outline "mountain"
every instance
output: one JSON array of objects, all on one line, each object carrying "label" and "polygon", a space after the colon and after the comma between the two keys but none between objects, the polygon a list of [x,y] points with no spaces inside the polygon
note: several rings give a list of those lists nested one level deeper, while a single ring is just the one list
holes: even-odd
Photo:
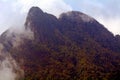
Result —
[{"label": "mountain", "polygon": [[[2,50],[2,52],[8,52],[6,53],[12,56],[12,57],[17,63],[24,72],[24,79],[22,80],[119,80],[120,78],[120,35],[115,36],[109,31],[101,24],[93,18],[83,13],[77,11],[73,11],[65,13],[62,13],[59,18],[57,18],[53,15],[43,12],[40,8],[36,7],[32,7],[29,11],[26,19],[25,26],[25,32],[31,32],[26,34],[23,32],[24,33],[11,32],[10,29],[9,29],[1,35],[0,40],[0,44],[5,47]],[[33,35],[32,39],[27,37],[31,35]],[[16,73],[20,73],[18,72],[16,71]]]}]

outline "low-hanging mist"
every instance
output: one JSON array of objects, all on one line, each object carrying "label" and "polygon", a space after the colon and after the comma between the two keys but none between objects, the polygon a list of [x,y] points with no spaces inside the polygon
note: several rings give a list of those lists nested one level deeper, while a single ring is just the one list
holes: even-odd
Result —
[{"label": "low-hanging mist", "polygon": [[7,29],[14,26],[18,27],[18,24],[20,27],[21,23],[24,23],[25,19],[26,16],[29,9],[33,6],[38,6],[44,10],[45,11],[55,15],[58,17],[60,13],[72,10],[72,8],[62,0],[35,0],[37,1],[31,0],[11,0],[13,1],[5,0],[1,0],[0,2],[0,6],[2,9],[1,8],[0,19],[1,17],[0,24],[0,34],[2,33]]},{"label": "low-hanging mist", "polygon": [[[15,61],[11,56],[6,56],[8,55],[4,56],[4,58],[1,62],[0,67],[0,80],[18,80],[18,79],[23,77],[24,76],[24,72],[18,65]],[[3,54],[5,54],[4,52]],[[8,54],[8,53],[7,52],[7,54]],[[2,57],[3,57],[3,56],[2,55]]]},{"label": "low-hanging mist", "polygon": [[[22,70],[22,69],[19,65],[12,57],[9,52],[9,51],[6,50],[6,45],[5,47],[3,43],[0,43],[0,80],[18,80],[23,78],[24,76],[24,70]],[[18,28],[14,27],[13,28],[12,26],[6,34],[5,40],[7,41],[5,41],[8,45],[8,41],[12,42],[9,44],[12,44],[8,47],[13,47],[13,48],[17,47],[22,44],[24,43],[23,39],[28,39],[32,40],[34,39],[34,35],[32,31],[29,29],[25,29],[24,25]],[[18,23],[21,24],[22,24],[22,22]]]}]

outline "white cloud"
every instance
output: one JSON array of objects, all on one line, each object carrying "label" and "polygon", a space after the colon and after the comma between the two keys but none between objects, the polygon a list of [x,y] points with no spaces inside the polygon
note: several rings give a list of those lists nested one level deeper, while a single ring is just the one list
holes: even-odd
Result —
[{"label": "white cloud", "polygon": [[22,8],[22,12],[24,12],[28,11],[28,9],[32,6],[36,6],[40,7],[43,11],[53,14],[57,16],[59,16],[60,13],[71,10],[73,9],[68,5],[66,3],[65,4],[63,0],[34,0],[36,1],[32,0],[20,0],[16,2],[18,3],[16,4],[21,4]]},{"label": "white cloud", "polygon": [[13,71],[11,63],[6,59],[6,61],[5,59],[2,63],[1,61],[0,68],[0,80],[15,80],[16,76],[17,77],[15,73]]},{"label": "white cloud", "polygon": [[12,26],[17,26],[19,25],[20,27],[20,24],[24,24],[26,15],[29,9],[33,6],[37,6],[41,8],[44,12],[47,12],[53,14],[57,16],[59,16],[60,13],[65,12],[73,9],[62,0],[1,0],[0,3],[0,11],[1,9],[0,18],[0,34],[8,28]]}]

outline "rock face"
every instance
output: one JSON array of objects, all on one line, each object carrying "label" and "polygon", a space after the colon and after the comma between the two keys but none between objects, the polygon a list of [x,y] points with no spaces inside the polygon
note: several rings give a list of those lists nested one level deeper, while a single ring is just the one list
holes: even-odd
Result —
[{"label": "rock face", "polygon": [[39,41],[44,42],[45,40],[44,38],[46,37],[46,41],[47,39],[49,42],[49,39],[56,33],[54,33],[56,28],[58,28],[56,27],[60,25],[59,24],[58,19],[54,16],[50,14],[45,13],[37,7],[32,7],[29,12],[27,17],[25,25],[26,25],[26,28],[30,28],[34,33],[35,34],[35,38]]},{"label": "rock face", "polygon": [[[24,71],[24,79],[27,80],[106,80],[116,80],[120,79],[120,39],[119,35],[115,36],[110,32],[101,24],[91,17],[83,13],[75,11],[73,11],[61,14],[59,18],[57,18],[54,16],[50,14],[44,12],[40,9],[37,7],[32,7],[30,10],[26,19],[25,26],[25,30],[29,29],[33,32],[34,36],[34,39],[29,39],[22,37],[20,44],[17,46],[13,46],[11,43],[15,41],[11,41],[17,33],[12,33],[11,36],[7,37],[9,30],[2,34],[0,38],[0,43],[5,47],[4,50],[5,51],[9,52],[10,54],[20,66]],[[22,36],[24,35],[19,35]]]}]

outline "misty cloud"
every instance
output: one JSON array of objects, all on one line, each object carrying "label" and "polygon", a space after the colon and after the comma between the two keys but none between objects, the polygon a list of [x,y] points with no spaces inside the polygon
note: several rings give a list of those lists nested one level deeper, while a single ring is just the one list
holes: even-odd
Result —
[{"label": "misty cloud", "polygon": [[16,78],[16,74],[14,73],[12,69],[11,64],[9,64],[8,60],[5,60],[1,63],[0,68],[0,80],[14,80]]},{"label": "misty cloud", "polygon": [[0,34],[10,27],[15,27],[13,26],[21,25],[21,23],[24,24],[26,16],[28,11],[32,6],[36,6],[40,7],[43,11],[53,14],[57,16],[59,16],[60,13],[71,10],[73,9],[62,0],[0,0],[0,11],[1,9],[0,16]]},{"label": "misty cloud", "polygon": [[[4,59],[0,61],[0,80],[18,80],[19,78],[24,76],[24,71],[18,65],[15,61],[10,55],[2,55],[2,57],[4,57]],[[4,53],[5,54],[5,53]],[[0,56],[1,56],[1,55]]]},{"label": "misty cloud", "polygon": [[[24,70],[22,70],[18,63],[15,61],[7,50],[4,50],[7,48],[3,45],[5,44],[0,43],[0,80],[18,80],[24,77]],[[7,42],[11,42],[12,45],[9,47],[13,48],[12,47],[14,48],[17,47],[22,44],[24,44],[24,39],[26,39],[33,40],[34,38],[34,33],[29,29],[25,29],[25,27],[21,26],[23,27],[19,28],[13,27],[9,29],[5,35],[7,35],[3,38],[5,38],[4,42],[7,44],[10,44]]]},{"label": "misty cloud", "polygon": [[[5,48],[3,44],[1,42],[0,45],[0,80],[18,80],[19,78],[23,78],[24,76],[24,72],[20,67],[18,63],[13,59],[8,51],[5,51]],[[12,45],[11,47],[15,48],[13,47],[18,47],[19,45],[24,43],[23,39],[34,39],[34,35],[33,32],[32,32],[29,30],[24,30],[22,28],[19,32],[17,29],[12,29],[11,27],[11,30],[7,33],[6,38],[7,39],[3,42],[7,42],[6,40],[10,41]],[[14,38],[13,36],[14,34]]]}]

